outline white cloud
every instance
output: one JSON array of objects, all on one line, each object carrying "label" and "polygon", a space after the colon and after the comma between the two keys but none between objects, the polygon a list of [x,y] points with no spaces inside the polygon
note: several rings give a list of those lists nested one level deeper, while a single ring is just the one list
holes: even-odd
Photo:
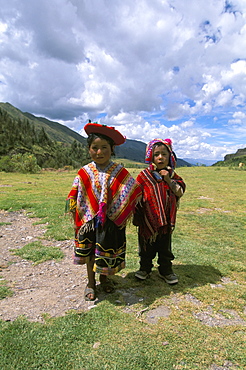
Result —
[{"label": "white cloud", "polygon": [[241,125],[245,125],[246,127],[246,113],[245,113],[241,111],[237,111],[239,112],[235,112],[232,116],[233,118],[228,121],[229,124]]},{"label": "white cloud", "polygon": [[226,149],[222,143],[227,138],[227,149],[230,153],[232,146],[246,145],[245,126],[246,80],[246,2],[238,0],[225,1],[189,0],[189,7],[183,0],[167,1],[158,0],[150,1],[115,0],[111,2],[101,2],[99,7],[96,1],[66,0],[46,0],[32,1],[0,0],[0,101],[7,101],[23,110],[59,121],[79,131],[88,118],[98,121],[103,115],[107,124],[116,125],[126,136],[146,142],[157,136],[173,136],[174,142],[180,152],[201,153],[205,156],[222,155]]},{"label": "white cloud", "polygon": [[187,121],[182,123],[181,124],[180,126],[185,129],[185,128],[192,127],[194,124],[195,123],[191,121]]},{"label": "white cloud", "polygon": [[222,107],[227,105],[231,102],[233,98],[233,94],[231,89],[227,89],[229,90],[221,91],[219,94],[216,99],[216,103],[214,103],[218,106],[222,106]]},{"label": "white cloud", "polygon": [[203,91],[206,98],[210,98],[217,94],[221,91],[222,87],[221,83],[220,82],[215,80],[211,75],[207,75],[209,76],[204,76],[204,80],[208,81],[206,82],[202,88]]}]

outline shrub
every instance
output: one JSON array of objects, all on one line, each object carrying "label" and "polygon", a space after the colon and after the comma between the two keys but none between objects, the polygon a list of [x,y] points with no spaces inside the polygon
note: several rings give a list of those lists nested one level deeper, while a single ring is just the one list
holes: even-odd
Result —
[{"label": "shrub", "polygon": [[1,171],[10,172],[14,172],[14,165],[12,161],[11,157],[7,156],[2,156],[0,159],[0,169]]},{"label": "shrub", "polygon": [[36,158],[33,154],[25,153],[23,154],[16,154],[11,157],[9,157],[5,156],[1,158],[0,163],[0,169],[1,171],[10,172],[31,173],[36,173],[40,171],[41,170],[37,163],[37,159]]}]

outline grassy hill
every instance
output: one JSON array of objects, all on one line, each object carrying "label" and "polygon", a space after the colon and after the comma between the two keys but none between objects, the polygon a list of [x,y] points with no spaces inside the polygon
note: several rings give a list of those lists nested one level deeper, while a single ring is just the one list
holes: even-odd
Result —
[{"label": "grassy hill", "polygon": [[50,138],[52,140],[65,143],[72,144],[73,141],[76,140],[83,144],[86,144],[86,139],[76,132],[65,126],[57,122],[51,121],[45,118],[35,116],[27,112],[23,112],[9,103],[0,103],[0,109],[7,112],[14,120],[24,120],[28,119],[30,123],[35,125],[35,129],[38,131],[43,128]]},{"label": "grassy hill", "polygon": [[[242,149],[238,149],[236,153],[232,154],[228,154],[225,156],[223,161],[216,162],[213,166],[226,167],[238,167],[239,163],[243,163],[246,164],[246,148]],[[245,166],[244,167],[245,169]]]},{"label": "grassy hill", "polygon": [[118,158],[123,158],[142,163],[144,163],[145,153],[146,144],[142,142],[134,140],[127,139],[125,143],[120,146],[116,147],[115,153]]},{"label": "grassy hill", "polygon": [[19,110],[8,103],[0,103],[0,170],[8,172],[36,172],[39,168],[62,168],[65,166],[70,166],[74,168],[78,168],[88,162],[87,151],[85,144],[86,140],[81,135],[58,123],[50,121],[44,118],[38,118],[28,113],[24,113]]},{"label": "grassy hill", "polygon": [[234,154],[227,154],[224,158],[225,161],[232,159],[238,158],[241,157],[245,157],[246,155],[246,148],[242,149],[238,149],[236,153]]},{"label": "grassy hill", "polygon": [[245,156],[241,156],[228,159],[230,160],[216,162],[213,166],[224,167],[238,167],[239,163],[243,163],[246,164],[246,154]]},{"label": "grassy hill", "polygon": [[[7,113],[8,118],[16,122],[18,127],[21,127],[22,123],[28,121],[38,134],[43,129],[51,141],[67,145],[72,145],[76,141],[80,143],[85,149],[87,144],[86,139],[78,133],[63,125],[57,122],[49,120],[43,117],[37,117],[32,114],[27,112],[23,112],[9,103],[0,103],[0,111]],[[144,163],[146,144],[140,141],[127,139],[124,144],[116,148],[116,158],[121,159],[126,159],[129,163],[134,162],[133,165],[137,165],[137,162]],[[177,167],[191,167],[192,165],[186,161],[179,159],[177,161]],[[30,152],[30,148],[27,150],[22,144],[21,147],[17,148],[10,147],[10,152],[17,149],[18,152]],[[45,156],[47,157],[49,153],[48,143],[46,143]],[[42,151],[39,147],[38,150],[42,155]],[[37,151],[32,151],[35,156]],[[15,140],[17,147],[19,142]],[[71,165],[70,162],[64,165]],[[3,136],[1,139],[5,140]]]}]

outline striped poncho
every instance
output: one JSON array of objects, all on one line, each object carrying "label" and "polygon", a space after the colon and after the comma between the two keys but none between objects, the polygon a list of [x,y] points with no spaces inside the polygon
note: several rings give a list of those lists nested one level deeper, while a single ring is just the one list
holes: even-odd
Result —
[{"label": "striped poncho", "polygon": [[[134,225],[139,226],[139,234],[146,240],[154,241],[158,233],[171,233],[175,227],[178,198],[173,192],[165,181],[158,182],[153,176],[151,171],[148,167],[139,174],[136,180],[141,187],[142,191],[142,198],[141,203],[137,206],[137,210],[134,221]],[[185,185],[181,177],[179,177],[173,170],[172,180],[175,180],[185,191]]]},{"label": "striped poncho", "polygon": [[98,167],[95,162],[91,162],[80,169],[74,180],[72,188],[67,198],[67,210],[74,213],[74,220],[77,228],[81,227],[96,217],[97,221],[103,225],[107,217],[116,224],[119,228],[126,226],[127,220],[132,216],[137,202],[141,194],[141,190],[133,178],[129,173],[122,165],[112,162],[103,170]]}]

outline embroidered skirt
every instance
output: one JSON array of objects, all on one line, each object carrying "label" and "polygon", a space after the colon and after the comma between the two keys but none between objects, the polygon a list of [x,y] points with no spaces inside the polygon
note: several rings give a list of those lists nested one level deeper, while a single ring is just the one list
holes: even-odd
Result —
[{"label": "embroidered skirt", "polygon": [[97,228],[94,225],[94,220],[93,220],[80,230],[75,237],[74,260],[74,264],[83,264],[87,263],[91,260],[91,256],[95,256],[94,272],[105,275],[113,275],[125,267],[126,237],[125,228],[120,229],[112,221],[107,218],[103,228],[100,224]]}]

